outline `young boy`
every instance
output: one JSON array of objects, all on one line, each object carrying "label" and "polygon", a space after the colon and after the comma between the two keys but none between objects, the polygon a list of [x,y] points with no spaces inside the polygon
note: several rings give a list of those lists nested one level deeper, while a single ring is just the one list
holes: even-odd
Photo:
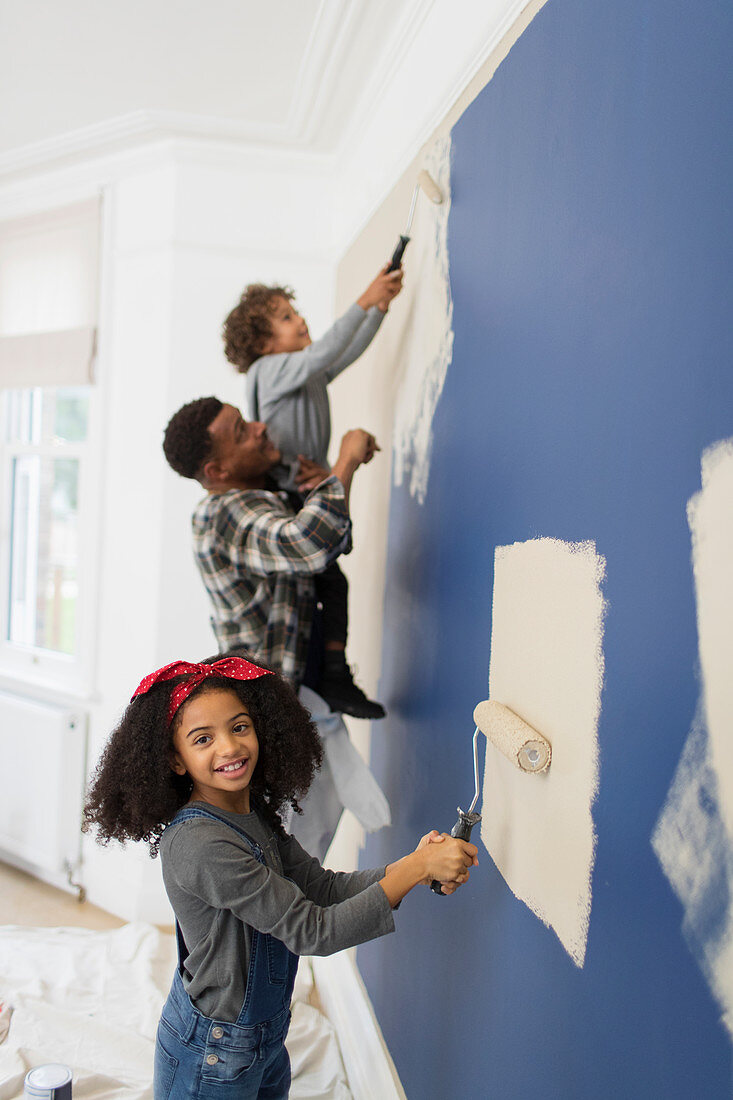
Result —
[{"label": "young boy", "polygon": [[[268,433],[283,454],[283,463],[273,472],[280,488],[289,491],[314,488],[302,475],[314,466],[326,468],[331,426],[327,385],[362,354],[376,333],[393,298],[401,291],[403,270],[389,272],[384,268],[343,316],[317,341],[312,341],[306,323],[293,306],[294,291],[282,286],[248,285],[224,324],[225,354],[241,373],[247,373],[246,390],[250,418],[267,423]],[[380,703],[369,700],[353,680],[346,656],[348,582],[335,562],[317,578],[317,597],[322,609],[321,621],[323,661],[311,684],[332,709],[360,718],[381,718],[386,713]]]}]

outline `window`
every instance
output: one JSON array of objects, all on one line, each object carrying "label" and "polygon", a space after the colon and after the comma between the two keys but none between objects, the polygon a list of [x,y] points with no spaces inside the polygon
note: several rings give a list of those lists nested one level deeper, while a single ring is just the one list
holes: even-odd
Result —
[{"label": "window", "polygon": [[79,514],[80,474],[88,435],[89,387],[57,388],[9,391],[6,397],[6,434],[10,507],[9,604],[4,633],[8,642],[73,656],[77,653],[79,637],[79,575],[80,545]]},{"label": "window", "polygon": [[22,676],[77,692],[89,689],[94,618],[93,603],[94,548],[96,541],[92,454],[96,400],[92,372],[96,340],[99,203],[95,201],[0,225],[0,463],[0,676]]}]

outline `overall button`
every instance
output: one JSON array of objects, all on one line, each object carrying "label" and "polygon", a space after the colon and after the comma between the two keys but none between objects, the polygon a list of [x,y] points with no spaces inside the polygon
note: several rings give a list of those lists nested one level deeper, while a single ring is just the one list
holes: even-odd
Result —
[{"label": "overall button", "polygon": [[219,1039],[223,1037],[224,1031],[222,1027],[218,1026],[214,1026],[211,1033],[213,1038]]},{"label": "overall button", "polygon": [[218,1056],[214,1054],[211,1054],[206,1057],[207,1064],[212,1066],[218,1063]]}]

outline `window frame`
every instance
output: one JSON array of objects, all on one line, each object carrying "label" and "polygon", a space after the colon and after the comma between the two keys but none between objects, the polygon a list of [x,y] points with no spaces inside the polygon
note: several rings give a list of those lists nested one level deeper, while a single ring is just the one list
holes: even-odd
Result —
[{"label": "window frame", "polygon": [[[93,690],[95,671],[95,643],[97,628],[101,443],[102,409],[98,385],[89,384],[89,394],[87,439],[83,442],[33,443],[7,440],[4,430],[0,443],[0,679],[15,688],[26,686],[53,689],[75,698],[88,698]],[[70,655],[23,643],[14,642],[9,639],[10,593],[12,556],[13,459],[26,455],[59,458],[77,458],[79,463],[78,498],[78,548],[77,573],[79,580],[76,615],[76,645],[74,654]],[[3,425],[7,424],[9,389],[0,393],[0,413]],[[27,387],[42,390],[55,387]]]},{"label": "window frame", "polygon": [[[113,262],[108,243],[113,239],[114,203],[109,181],[95,175],[70,189],[52,186],[39,201],[37,197],[2,203],[2,221],[44,216],[71,205],[96,201],[99,205],[99,233],[96,282],[96,315],[91,321],[95,329],[93,374],[89,375],[89,417],[85,453],[79,467],[79,572],[80,582],[76,653],[74,658],[33,647],[20,646],[8,640],[11,551],[10,530],[12,499],[12,467],[8,459],[9,445],[4,432],[0,433],[0,688],[47,701],[87,703],[97,699],[100,625],[100,608],[104,522],[104,470],[109,411],[109,386],[105,331],[109,331]],[[5,417],[5,391],[0,388],[0,415]]]}]

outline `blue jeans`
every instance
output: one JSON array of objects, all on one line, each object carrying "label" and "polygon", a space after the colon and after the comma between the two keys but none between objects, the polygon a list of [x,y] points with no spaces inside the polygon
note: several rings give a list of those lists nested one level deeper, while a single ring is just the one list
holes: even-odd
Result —
[{"label": "blue jeans", "polygon": [[291,1081],[290,1062],[284,1043],[290,1020],[290,1009],[285,1009],[265,1024],[246,1026],[209,1019],[198,1012],[192,1004],[177,972],[159,1024],[155,1049],[154,1100],[287,1100]]},{"label": "blue jeans", "polygon": [[[178,925],[179,965],[159,1023],[156,1043],[154,1073],[154,1100],[288,1100],[291,1077],[289,1056],[284,1044],[290,1021],[290,1004],[298,960],[278,939],[253,929],[246,989],[242,1008],[235,1022],[207,1018],[197,1010],[185,990],[181,976],[181,967],[187,953]],[[198,817],[219,817],[200,808],[184,807],[174,819],[176,823]],[[260,846],[242,830],[227,822],[249,845],[256,859],[265,862]]]}]

